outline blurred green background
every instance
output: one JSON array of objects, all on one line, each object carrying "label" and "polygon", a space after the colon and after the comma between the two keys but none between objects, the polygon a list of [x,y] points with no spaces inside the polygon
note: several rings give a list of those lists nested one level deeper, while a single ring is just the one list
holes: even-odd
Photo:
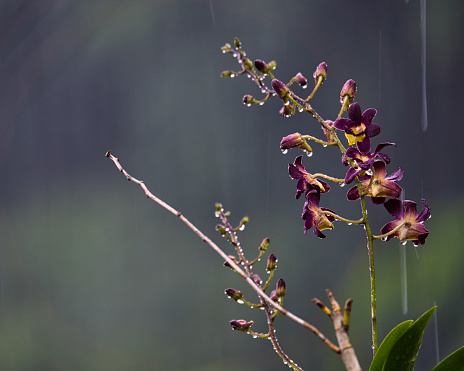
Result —
[{"label": "blurred green background", "polygon": [[[389,173],[401,165],[406,175],[400,183],[407,199],[427,198],[432,209],[427,245],[416,248],[407,243],[407,314],[400,260],[405,249],[396,241],[376,244],[379,332],[382,339],[394,325],[406,319],[414,319],[437,303],[437,313],[426,330],[416,369],[429,370],[437,361],[464,344],[463,245],[460,235],[463,218],[461,110],[464,99],[462,21],[464,2],[428,0],[426,30],[426,80],[428,128],[423,132],[421,122],[423,88],[420,1],[316,1],[136,0],[126,1],[0,0],[0,317],[0,369],[5,370],[250,370],[286,369],[268,342],[230,331],[229,319],[254,319],[256,331],[266,331],[262,313],[236,304],[222,293],[229,286],[251,294],[241,279],[222,266],[222,259],[170,214],[147,199],[138,187],[126,181],[104,154],[111,149],[131,175],[144,180],[147,186],[230,252],[215,230],[214,202],[222,202],[236,223],[246,214],[251,221],[239,239],[252,260],[263,237],[271,238],[270,250],[280,259],[277,274],[287,282],[286,307],[318,327],[333,340],[332,323],[310,301],[314,296],[326,302],[325,289],[330,287],[341,303],[351,296],[354,300],[351,329],[352,340],[364,370],[371,360],[370,339],[368,258],[362,230],[338,223],[325,240],[318,240],[311,231],[305,237],[300,216],[303,202],[294,200],[295,184],[287,175],[287,165],[299,153],[294,150],[283,156],[279,148],[281,137],[293,132],[319,133],[318,124],[307,114],[287,119],[277,115],[281,105],[276,99],[263,106],[245,107],[240,100],[244,94],[260,95],[256,87],[246,78],[220,79],[221,70],[238,68],[231,56],[221,54],[220,46],[238,36],[251,59],[277,60],[276,76],[286,82],[299,71],[309,78],[320,61],[328,63],[328,78],[312,103],[324,118],[333,120],[339,111],[339,88],[351,77],[358,85],[357,100],[363,109],[375,106],[382,133],[373,142],[395,141],[399,147],[387,149],[392,159]],[[282,316],[277,322],[277,334],[285,351],[305,369],[332,370],[343,369],[342,362],[313,335]],[[308,169],[341,177],[346,169],[339,165],[339,152],[314,146],[315,154],[304,162]],[[351,218],[359,218],[359,204],[345,201],[346,188],[335,187],[320,204]],[[382,208],[368,204],[377,231],[390,217]]]}]

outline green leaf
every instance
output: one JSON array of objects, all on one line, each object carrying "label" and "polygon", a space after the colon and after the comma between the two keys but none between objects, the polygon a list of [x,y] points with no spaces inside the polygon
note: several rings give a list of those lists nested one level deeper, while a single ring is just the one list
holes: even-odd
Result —
[{"label": "green leaf", "polygon": [[381,344],[370,366],[369,371],[382,371],[385,362],[393,347],[396,342],[412,324],[413,320],[408,320],[399,324],[394,328],[390,332],[385,338]]},{"label": "green leaf", "polygon": [[388,355],[383,367],[383,371],[413,371],[418,352],[422,342],[422,336],[425,328],[436,308],[436,306],[430,309],[415,321],[396,341]]},{"label": "green leaf", "polygon": [[441,361],[432,371],[460,371],[463,369],[464,361],[464,347],[462,347],[457,350]]}]

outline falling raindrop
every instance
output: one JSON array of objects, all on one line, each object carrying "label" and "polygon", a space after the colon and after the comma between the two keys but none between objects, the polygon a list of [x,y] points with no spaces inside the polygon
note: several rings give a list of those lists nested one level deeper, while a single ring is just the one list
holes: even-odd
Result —
[{"label": "falling raindrop", "polygon": [[426,131],[428,126],[427,109],[426,79],[426,0],[421,0],[420,3],[421,21],[420,19],[421,41],[421,56],[422,78],[422,108],[421,121],[422,131]]},{"label": "falling raindrop", "polygon": [[406,315],[408,311],[408,303],[407,280],[407,266],[406,253],[406,249],[404,246],[400,246],[400,254],[401,286],[402,311],[403,315]]}]

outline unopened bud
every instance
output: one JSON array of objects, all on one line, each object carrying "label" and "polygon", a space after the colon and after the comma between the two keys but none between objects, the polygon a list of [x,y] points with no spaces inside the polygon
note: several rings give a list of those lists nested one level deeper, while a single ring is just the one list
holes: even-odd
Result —
[{"label": "unopened bud", "polygon": [[259,59],[255,60],[254,64],[257,70],[262,73],[265,74],[269,72],[269,65],[263,61]]},{"label": "unopened bud", "polygon": [[303,87],[304,88],[306,88],[307,84],[307,79],[300,73],[298,73],[295,77],[295,79],[299,85]]},{"label": "unopened bud", "polygon": [[235,289],[231,288],[227,288],[224,292],[230,298],[236,301],[242,301],[243,303],[243,293]]},{"label": "unopened bud", "polygon": [[258,286],[261,285],[262,281],[259,275],[257,274],[253,274],[252,278],[253,280]]},{"label": "unopened bud", "polygon": [[222,235],[224,235],[222,236],[226,235],[227,232],[224,226],[219,224],[220,225],[216,225],[215,229]]},{"label": "unopened bud", "polygon": [[267,263],[266,270],[268,273],[276,269],[277,265],[277,259],[275,255],[271,253],[268,258]]},{"label": "unopened bud", "polygon": [[270,70],[274,70],[275,69],[277,64],[276,61],[270,61],[268,64]]},{"label": "unopened bud", "polygon": [[259,250],[262,251],[266,251],[270,243],[270,239],[268,238],[264,238],[259,247]]},{"label": "unopened bud", "polygon": [[225,45],[221,47],[221,50],[224,52],[222,53],[231,52],[232,50],[232,48],[230,44],[228,43],[225,44]]},{"label": "unopened bud", "polygon": [[284,297],[286,293],[286,286],[285,281],[281,278],[280,278],[277,283],[276,286],[276,295],[280,298]]},{"label": "unopened bud", "polygon": [[324,61],[317,66],[317,67],[313,75],[316,85],[320,79],[322,80],[321,83],[326,80],[327,76],[327,65]]},{"label": "unopened bud", "polygon": [[241,319],[239,320],[232,320],[229,322],[232,328],[232,330],[235,330],[244,332],[248,332],[251,326],[254,322],[252,321],[248,321]]},{"label": "unopened bud", "polygon": [[284,83],[276,79],[273,79],[271,83],[272,87],[278,96],[282,99],[286,100],[290,90],[289,89]]},{"label": "unopened bud", "polygon": [[[231,268],[232,268],[230,264],[226,261],[223,263],[223,267],[224,266]],[[229,255],[229,257],[232,261],[236,263],[236,259],[233,255]]]},{"label": "unopened bud", "polygon": [[225,72],[224,70],[221,74],[221,77],[231,77],[232,75],[236,75],[235,74],[233,71],[227,70]]},{"label": "unopened bud", "polygon": [[290,104],[284,104],[284,106],[279,110],[279,114],[285,117],[289,117],[293,114],[292,107],[291,108]]},{"label": "unopened bud", "polygon": [[278,298],[276,290],[273,290],[270,295],[271,296],[269,296],[271,300],[276,301],[278,301]]},{"label": "unopened bud", "polygon": [[246,58],[243,59],[243,64],[246,69],[249,70],[253,69],[253,64],[250,59]]},{"label": "unopened bud", "polygon": [[236,48],[240,48],[241,47],[241,43],[239,39],[236,37],[234,39],[234,44]]},{"label": "unopened bud", "polygon": [[255,100],[253,96],[249,95],[245,95],[242,99],[242,102],[247,105],[250,105],[255,102]]},{"label": "unopened bud", "polygon": [[348,98],[348,102],[349,104],[353,103],[357,90],[355,81],[351,79],[350,79],[345,82],[345,83],[340,93],[340,103],[344,104],[345,97],[347,96]]},{"label": "unopened bud", "polygon": [[282,138],[280,145],[281,150],[287,150],[293,148],[299,148],[304,150],[311,154],[312,150],[312,149],[306,141],[307,140],[303,139],[300,133],[294,133]]}]

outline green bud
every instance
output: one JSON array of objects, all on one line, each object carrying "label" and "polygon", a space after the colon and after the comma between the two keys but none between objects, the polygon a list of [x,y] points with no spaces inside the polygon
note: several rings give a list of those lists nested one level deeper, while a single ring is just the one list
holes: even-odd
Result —
[{"label": "green bud", "polygon": [[275,255],[271,253],[268,258],[267,263],[266,270],[268,273],[276,269],[277,265],[277,259]]},{"label": "green bud", "polygon": [[284,297],[286,293],[286,286],[285,281],[281,278],[280,278],[277,283],[276,286],[276,295],[280,298]]},{"label": "green bud", "polygon": [[259,247],[260,252],[261,251],[265,251],[267,250],[270,243],[270,239],[268,238],[264,238],[266,239],[263,239]]},{"label": "green bud", "polygon": [[248,70],[252,70],[253,68],[253,64],[250,59],[246,58],[243,59],[243,64],[246,69]]},{"label": "green bud", "polygon": [[225,294],[230,298],[236,301],[243,303],[243,293],[238,290],[231,288],[229,288],[225,290]]},{"label": "green bud", "polygon": [[236,37],[234,39],[234,44],[236,48],[240,48],[241,47],[241,43],[239,39]]}]

